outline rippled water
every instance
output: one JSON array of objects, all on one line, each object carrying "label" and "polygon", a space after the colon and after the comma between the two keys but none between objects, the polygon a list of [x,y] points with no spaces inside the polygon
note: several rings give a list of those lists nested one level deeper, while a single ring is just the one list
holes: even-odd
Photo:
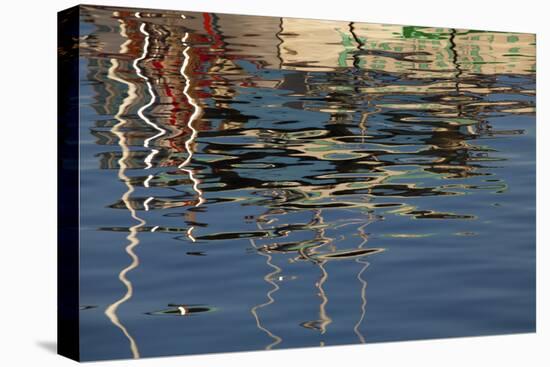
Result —
[{"label": "rippled water", "polygon": [[535,36],[526,34],[301,19],[84,6],[80,14],[81,262],[80,302],[81,352],[84,360],[232,351],[526,332],[535,330]]}]

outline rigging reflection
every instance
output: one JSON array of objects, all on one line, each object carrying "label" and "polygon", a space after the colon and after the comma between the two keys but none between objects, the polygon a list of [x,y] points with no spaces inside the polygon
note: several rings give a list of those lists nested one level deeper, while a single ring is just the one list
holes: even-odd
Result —
[{"label": "rigging reflection", "polygon": [[[144,21],[139,28],[140,32],[144,35],[143,53],[140,57],[134,60],[133,65],[137,75],[145,81],[150,98],[149,102],[140,107],[136,114],[148,125],[152,126],[158,133],[144,140],[143,144],[145,148],[149,147],[151,141],[153,141],[166,133],[166,131],[148,118],[144,113],[150,106],[154,105],[156,99],[151,82],[147,76],[143,75],[139,66],[139,63],[147,57],[149,46],[149,34],[146,30],[146,24]],[[159,152],[157,149],[151,148],[151,153],[146,157],[144,161],[147,165],[144,169],[148,169],[152,167],[152,161],[155,155]],[[136,18],[141,18],[139,12],[135,13]]]},{"label": "rigging reflection", "polygon": [[[192,131],[189,137],[185,142],[185,148],[187,152],[187,158],[177,167],[180,169],[188,173],[189,177],[192,182],[192,188],[196,193],[198,200],[194,206],[198,207],[205,202],[202,190],[199,188],[200,180],[196,178],[193,169],[187,167],[193,159],[193,145],[198,134],[198,132],[194,126],[194,122],[199,119],[202,113],[202,109],[192,96],[190,91],[191,85],[191,77],[190,79],[188,68],[190,68],[190,58],[188,54],[190,47],[186,42],[189,35],[186,32],[181,41],[185,48],[182,53],[184,58],[180,71],[185,81],[183,92],[186,97],[188,102],[192,107],[193,111],[187,122],[187,127]],[[197,242],[191,232],[194,230],[194,226],[190,226],[187,231],[187,237],[193,242]],[[182,19],[186,19],[183,15]]]},{"label": "rigging reflection", "polygon": [[[128,273],[139,266],[139,258],[135,252],[135,248],[139,245],[138,230],[146,224],[145,220],[138,216],[130,200],[130,196],[134,191],[134,187],[130,179],[126,174],[127,167],[126,163],[130,155],[130,150],[124,132],[120,130],[127,123],[123,116],[127,111],[129,107],[137,98],[136,89],[135,85],[121,78],[117,74],[117,70],[120,66],[118,60],[113,58],[111,61],[111,67],[107,75],[111,79],[127,86],[127,94],[114,117],[118,122],[112,127],[111,131],[118,139],[118,143],[122,153],[121,157],[118,162],[119,167],[118,174],[119,181],[126,183],[127,191],[123,194],[121,199],[124,203],[131,216],[137,223],[130,228],[127,238],[129,242],[125,249],[132,261],[129,265],[121,270],[118,277],[127,290],[123,297],[111,304],[106,308],[105,313],[112,323],[120,329],[129,341],[131,353],[134,358],[139,358],[140,356],[138,345],[127,329],[120,320],[117,314],[119,306],[131,299],[133,295],[133,286],[131,281],[127,277]],[[127,50],[127,46],[132,41],[128,40],[121,45],[121,53]],[[120,31],[122,36],[127,38],[125,30],[124,23],[121,21]]]}]

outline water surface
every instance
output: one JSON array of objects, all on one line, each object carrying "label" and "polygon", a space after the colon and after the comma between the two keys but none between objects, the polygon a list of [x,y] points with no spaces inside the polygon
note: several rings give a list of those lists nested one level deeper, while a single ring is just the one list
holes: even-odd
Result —
[{"label": "water surface", "polygon": [[301,19],[83,6],[80,14],[81,260],[80,303],[81,353],[84,360],[142,357],[528,332],[535,331],[535,35],[528,34]]}]

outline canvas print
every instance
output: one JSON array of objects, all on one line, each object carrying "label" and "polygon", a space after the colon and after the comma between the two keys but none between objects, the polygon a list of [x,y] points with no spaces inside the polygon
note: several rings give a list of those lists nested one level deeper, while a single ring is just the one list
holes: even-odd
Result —
[{"label": "canvas print", "polygon": [[82,361],[306,347],[535,332],[535,119],[536,43],[535,34],[404,25],[82,5],[60,12],[58,28],[59,120],[59,353]]}]

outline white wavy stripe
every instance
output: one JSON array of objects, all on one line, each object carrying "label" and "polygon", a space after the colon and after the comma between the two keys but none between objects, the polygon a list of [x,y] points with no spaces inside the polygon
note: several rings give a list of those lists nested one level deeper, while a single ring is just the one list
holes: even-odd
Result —
[{"label": "white wavy stripe", "polygon": [[137,97],[135,85],[119,77],[116,72],[119,65],[118,60],[113,58],[107,76],[110,79],[124,84],[128,87],[127,94],[114,117],[119,122],[111,128],[111,132],[118,137],[118,143],[121,149],[122,156],[118,161],[119,166],[118,177],[127,186],[127,190],[121,198],[131,215],[138,223],[130,227],[128,236],[126,237],[129,242],[125,249],[126,252],[132,260],[130,264],[121,270],[118,276],[119,281],[126,287],[126,293],[118,300],[108,305],[104,312],[105,314],[114,325],[119,328],[129,341],[133,358],[140,358],[140,355],[137,343],[126,327],[120,320],[117,314],[118,307],[132,298],[133,294],[133,286],[131,281],[127,277],[128,273],[139,266],[139,258],[134,250],[139,244],[138,232],[140,227],[144,226],[146,222],[138,216],[130,201],[130,197],[135,189],[125,172],[128,167],[126,163],[130,156],[130,152],[125,135],[120,129],[127,121],[122,117],[126,110],[133,102]]},{"label": "white wavy stripe", "polygon": [[[155,135],[146,139],[143,146],[147,149],[151,141],[165,134],[167,131],[160,127],[145,116],[144,111],[154,104],[156,100],[153,90],[152,84],[146,76],[142,74],[141,70],[138,65],[138,63],[146,58],[149,44],[149,33],[145,29],[145,23],[142,23],[139,29],[142,34],[144,34],[144,42],[142,55],[134,60],[133,66],[138,76],[145,81],[149,93],[151,97],[148,103],[140,107],[136,114],[147,124],[160,132]],[[159,151],[156,149],[151,149],[151,153],[145,158],[146,168],[144,169],[148,169],[152,167],[152,160]],[[138,14],[135,15],[139,18]]]},{"label": "white wavy stripe", "polygon": [[194,128],[193,123],[200,115],[202,111],[201,107],[196,102],[193,97],[188,93],[191,86],[191,80],[186,71],[189,64],[189,60],[190,58],[188,52],[190,48],[186,43],[189,34],[186,32],[181,41],[186,47],[182,53],[184,58],[180,72],[185,80],[185,86],[183,90],[183,93],[186,97],[189,103],[193,108],[193,112],[187,121],[187,125],[191,132],[189,139],[185,143],[185,147],[188,154],[186,160],[179,165],[179,168],[188,173],[189,177],[193,183],[193,189],[197,194],[199,202],[195,206],[197,207],[204,203],[203,193],[199,187],[200,181],[194,175],[193,170],[184,167],[191,162],[193,155],[193,151],[191,145],[198,135],[198,131]]}]

